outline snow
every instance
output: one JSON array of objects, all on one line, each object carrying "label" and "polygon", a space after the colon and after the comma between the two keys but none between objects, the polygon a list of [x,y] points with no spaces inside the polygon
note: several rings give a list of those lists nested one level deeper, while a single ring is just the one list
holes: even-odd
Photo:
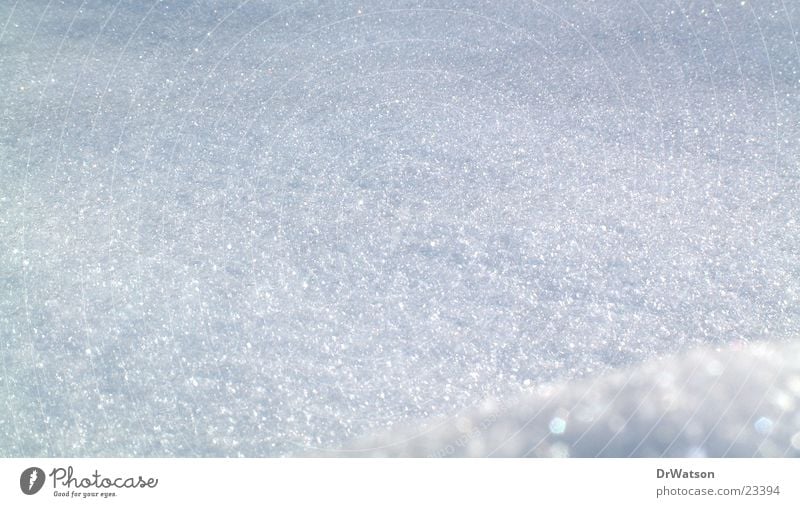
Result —
[{"label": "snow", "polygon": [[[505,2],[447,0],[334,2],[72,0],[58,3],[6,2],[0,5],[0,400],[0,456],[279,456],[331,452],[402,429],[469,420],[488,400],[506,407],[512,425],[530,415],[535,423],[521,443],[506,446],[489,435],[481,450],[459,448],[459,453],[582,455],[646,454],[777,455],[754,436],[796,455],[796,392],[783,389],[785,417],[755,409],[765,382],[744,383],[743,391],[706,443],[691,451],[687,431],[668,437],[636,432],[608,441],[608,432],[574,441],[581,427],[569,409],[581,387],[602,381],[601,405],[636,401],[642,392],[612,379],[654,364],[667,365],[676,385],[698,381],[698,392],[720,393],[706,382],[719,377],[732,389],[741,378],[691,352],[735,348],[724,357],[772,368],[800,331],[800,45],[800,7],[792,2],[633,1]],[[715,415],[685,391],[658,384],[658,395],[685,400],[705,422]],[[531,416],[538,403],[556,399],[567,408]],[[670,410],[665,432],[695,419]],[[761,343],[772,359],[750,359],[749,343]],[[739,434],[744,444],[727,449],[715,436]],[[720,371],[695,378],[693,364]],[[556,385],[565,395],[541,394]]]}]

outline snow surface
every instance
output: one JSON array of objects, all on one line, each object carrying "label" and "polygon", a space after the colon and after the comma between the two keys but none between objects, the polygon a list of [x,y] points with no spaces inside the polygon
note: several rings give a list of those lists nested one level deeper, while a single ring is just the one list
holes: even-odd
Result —
[{"label": "snow surface", "polygon": [[[438,419],[456,423],[490,398],[503,405],[548,385],[566,385],[565,404],[591,380],[681,352],[758,342],[777,352],[797,340],[800,322],[800,4],[786,0],[386,1],[68,0],[60,2],[4,0],[0,10],[0,456],[280,456],[337,450],[365,437]],[[751,396],[732,396],[736,409],[718,420],[748,442],[700,446],[707,455],[769,453],[751,436],[754,430],[780,449],[798,430],[795,404],[780,418]],[[560,452],[577,455],[631,453],[630,441],[642,441],[635,454],[686,454],[689,437],[648,433],[575,441],[576,417],[546,411],[533,418],[567,434]],[[540,423],[518,445],[488,439],[484,449],[460,448],[458,453],[551,453],[534,441],[543,431]],[[641,393],[611,380],[596,395],[632,404]],[[676,386],[694,379],[688,362],[667,361]],[[547,398],[525,398],[513,412],[525,417]],[[689,394],[657,384],[670,399]]]}]

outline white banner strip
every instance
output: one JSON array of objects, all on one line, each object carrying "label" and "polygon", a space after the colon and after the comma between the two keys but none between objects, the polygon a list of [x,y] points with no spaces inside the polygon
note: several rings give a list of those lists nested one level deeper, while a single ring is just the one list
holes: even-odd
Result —
[{"label": "white banner strip", "polygon": [[148,459],[0,459],[0,506],[75,505],[131,506],[184,505],[337,505],[364,506],[453,505],[458,506],[521,505],[642,505],[799,506],[800,461],[787,459],[524,459],[506,460],[476,459]]}]

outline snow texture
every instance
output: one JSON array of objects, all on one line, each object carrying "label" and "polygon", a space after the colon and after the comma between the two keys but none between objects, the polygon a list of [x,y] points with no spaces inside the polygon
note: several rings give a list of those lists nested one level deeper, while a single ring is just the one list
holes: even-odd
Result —
[{"label": "snow texture", "polygon": [[[0,456],[280,456],[329,452],[373,436],[442,419],[455,424],[488,399],[504,404],[549,385],[573,385],[554,398],[535,398],[513,411],[512,422],[538,413],[537,402],[594,408],[573,398],[595,379],[694,350],[762,343],[774,358],[799,337],[800,317],[800,3],[786,0],[351,1],[185,0],[0,1]],[[689,382],[692,392],[657,382],[656,394],[695,408],[703,422],[714,416],[693,393],[735,393],[708,443],[690,451],[693,415],[671,410],[666,430],[689,424],[677,434],[590,432],[578,443],[574,433],[589,424],[547,408],[508,445],[488,434],[484,448],[460,447],[457,453],[552,454],[556,439],[536,447],[545,418],[549,433],[564,434],[559,454],[797,454],[797,438],[796,377],[775,377],[784,384],[746,383],[738,396],[738,375],[722,375],[727,391],[706,385],[713,375],[692,376],[703,356],[663,362],[676,387]],[[638,401],[647,379],[626,387],[611,377],[596,394],[614,407]],[[782,418],[773,411],[773,389],[790,398]],[[753,358],[754,363],[772,372],[773,361]],[[718,440],[746,428],[741,439]],[[616,427],[605,415],[598,424]]]}]

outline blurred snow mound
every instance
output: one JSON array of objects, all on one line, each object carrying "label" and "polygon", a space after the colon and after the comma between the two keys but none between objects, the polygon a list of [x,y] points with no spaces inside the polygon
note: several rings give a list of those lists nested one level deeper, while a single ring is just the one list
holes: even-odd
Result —
[{"label": "blurred snow mound", "polygon": [[698,349],[687,355],[648,363],[638,368],[622,371],[597,379],[568,383],[553,389],[545,389],[513,402],[487,402],[473,412],[433,423],[422,433],[419,428],[376,436],[358,442],[339,455],[430,457],[456,456],[466,457],[800,457],[800,345],[757,344],[741,349],[737,347],[720,350]]}]

